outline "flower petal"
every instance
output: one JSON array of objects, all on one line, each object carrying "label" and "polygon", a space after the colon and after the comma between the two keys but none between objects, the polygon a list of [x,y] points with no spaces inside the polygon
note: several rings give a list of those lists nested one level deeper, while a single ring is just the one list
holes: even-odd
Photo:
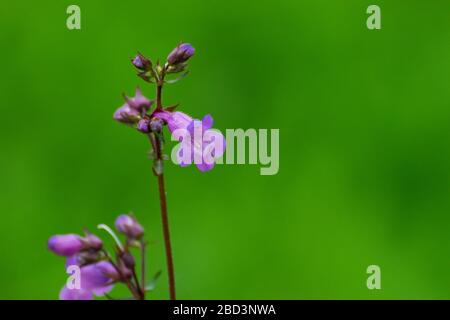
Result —
[{"label": "flower petal", "polygon": [[209,114],[208,114],[204,116],[202,120],[203,131],[205,131],[211,128],[212,128],[213,124],[213,119],[211,115]]},{"label": "flower petal", "polygon": [[100,296],[112,290],[114,281],[113,278],[117,278],[117,271],[111,263],[106,261],[101,261],[94,264],[87,265],[81,268],[81,286],[83,289],[91,291]]},{"label": "flower petal", "polygon": [[91,300],[93,299],[93,295],[90,291],[83,289],[69,289],[65,284],[64,286],[60,292],[59,297],[60,300]]},{"label": "flower petal", "polygon": [[196,164],[197,168],[202,172],[204,172],[209,171],[213,169],[215,164],[214,162],[210,164],[206,163],[207,162],[203,162],[199,164]]}]

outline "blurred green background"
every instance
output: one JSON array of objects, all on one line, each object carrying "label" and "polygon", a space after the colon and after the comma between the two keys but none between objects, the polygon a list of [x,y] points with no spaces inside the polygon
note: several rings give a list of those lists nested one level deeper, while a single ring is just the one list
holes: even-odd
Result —
[{"label": "blurred green background", "polygon": [[[137,78],[129,60],[138,50],[152,58],[164,58],[179,41],[191,42],[198,51],[190,64],[191,74],[180,82],[165,89],[164,103],[182,103],[179,109],[199,118],[211,112],[217,128],[280,128],[280,170],[277,176],[260,176],[258,165],[222,165],[207,173],[200,173],[195,167],[181,168],[167,162],[166,177],[178,294],[182,299],[445,299],[450,297],[450,90],[449,1],[331,1],[327,0],[289,1],[123,1],[3,1],[0,5],[1,75],[0,178],[0,299],[56,299],[66,279],[63,259],[53,255],[45,248],[48,237],[57,233],[80,232],[85,225],[93,230],[98,223],[112,224],[118,214],[132,210],[146,228],[149,250],[149,272],[165,271],[156,291],[148,298],[165,299],[168,295],[157,188],[147,156],[148,142],[144,136],[112,120],[112,112],[123,103],[121,92],[131,95],[138,84],[150,98],[154,89]],[[370,32],[366,27],[366,6],[376,3],[382,8],[382,30]],[[66,29],[66,7],[72,3],[81,6],[82,30]],[[366,289],[366,267],[372,264],[381,266],[382,290]],[[126,291],[117,287],[112,295],[124,296]]]}]

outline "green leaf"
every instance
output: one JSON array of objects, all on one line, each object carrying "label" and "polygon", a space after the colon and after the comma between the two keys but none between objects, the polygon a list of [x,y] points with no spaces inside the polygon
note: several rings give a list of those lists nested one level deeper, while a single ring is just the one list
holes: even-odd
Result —
[{"label": "green leaf", "polygon": [[152,280],[146,284],[145,289],[145,291],[153,291],[155,289],[156,285],[156,283],[161,274],[161,271],[158,271],[154,276]]},{"label": "green leaf", "polygon": [[179,105],[179,103],[177,103],[177,104],[169,106],[163,109],[170,112],[173,112]]},{"label": "green leaf", "polygon": [[156,159],[154,162],[153,167],[154,173],[159,176],[160,175],[163,173],[163,161],[160,159]]},{"label": "green leaf", "polygon": [[165,80],[166,83],[171,84],[175,83],[182,79],[186,76],[188,75],[189,71],[187,71],[180,76],[175,79],[171,80]]}]

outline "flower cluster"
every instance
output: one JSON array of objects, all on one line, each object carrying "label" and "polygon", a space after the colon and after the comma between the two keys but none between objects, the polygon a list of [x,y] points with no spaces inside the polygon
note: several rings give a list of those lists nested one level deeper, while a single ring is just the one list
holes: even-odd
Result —
[{"label": "flower cluster", "polygon": [[[65,266],[67,270],[78,270],[78,274],[73,273],[74,279],[74,283],[64,285],[60,293],[60,299],[65,300],[89,300],[96,296],[103,296],[108,294],[113,288],[116,283],[123,283],[127,285],[133,295],[137,299],[143,299],[145,295],[145,289],[142,282],[140,284],[135,271],[135,260],[129,249],[134,246],[144,248],[145,244],[143,240],[144,230],[133,215],[122,214],[116,219],[115,224],[117,231],[125,235],[126,243],[123,245],[113,230],[105,225],[99,225],[99,229],[104,229],[109,232],[116,242],[115,253],[115,259],[104,249],[103,242],[99,237],[86,230],[84,236],[73,234],[55,235],[49,238],[48,243],[48,248],[54,253],[60,256],[66,257],[66,261]],[[140,259],[145,259],[142,255]]]},{"label": "flower cluster", "polygon": [[[189,43],[182,43],[172,50],[167,58],[167,62],[163,65],[157,64],[153,65],[152,61],[139,53],[132,59],[132,63],[138,71],[138,76],[148,82],[156,83],[158,88],[156,100],[150,100],[143,96],[141,90],[137,87],[135,97],[124,96],[126,103],[114,112],[114,119],[122,123],[133,126],[140,132],[148,135],[153,144],[157,144],[160,138],[162,146],[162,126],[167,125],[172,135],[178,140],[183,142],[181,150],[177,154],[177,163],[184,167],[194,163],[200,171],[210,171],[214,166],[215,160],[223,155],[225,147],[225,139],[219,131],[207,131],[212,128],[213,120],[212,115],[207,115],[201,120],[195,119],[185,113],[175,110],[176,106],[163,107],[161,101],[160,94],[163,84],[176,82],[186,75],[187,61],[195,54],[195,50]],[[164,76],[176,73],[186,72],[174,80],[166,80]],[[157,161],[155,171],[158,175],[162,163]],[[194,134],[196,127],[202,128],[200,134]],[[153,145],[154,149],[158,149],[158,145]],[[152,108],[156,101],[156,108]]]},{"label": "flower cluster", "polygon": [[[134,97],[124,96],[125,103],[115,111],[113,119],[132,127],[148,136],[151,144],[151,156],[154,160],[153,171],[157,177],[167,266],[170,299],[176,300],[175,279],[171,246],[163,171],[163,148],[164,142],[163,127],[167,126],[174,140],[181,142],[176,154],[178,164],[185,166],[195,163],[200,171],[207,171],[212,169],[217,158],[223,155],[225,147],[225,139],[221,133],[212,129],[213,118],[209,115],[204,116],[202,120],[195,119],[185,113],[175,110],[178,105],[162,106],[162,89],[164,84],[175,83],[187,75],[187,63],[196,51],[189,43],[182,43],[171,51],[165,63],[161,65],[159,61],[155,64],[139,52],[131,61],[138,72],[138,76],[147,82],[156,84],[156,96],[154,100],[146,98],[138,86]],[[115,224],[117,231],[125,236],[126,240],[123,244],[112,229],[105,225],[97,226],[109,233],[115,241],[114,256],[103,247],[103,241],[95,235],[87,231],[83,236],[75,234],[55,235],[48,240],[48,248],[57,255],[66,257],[66,270],[74,279],[66,284],[60,292],[60,299],[69,300],[92,299],[96,296],[107,296],[116,283],[122,283],[126,285],[135,299],[145,300],[145,292],[153,289],[159,272],[153,278],[149,286],[145,286],[145,251],[144,230],[133,215],[122,214],[116,219]],[[137,277],[134,257],[131,251],[132,246],[140,248],[141,276]],[[165,76],[171,76],[181,74],[176,78],[167,80]]]}]

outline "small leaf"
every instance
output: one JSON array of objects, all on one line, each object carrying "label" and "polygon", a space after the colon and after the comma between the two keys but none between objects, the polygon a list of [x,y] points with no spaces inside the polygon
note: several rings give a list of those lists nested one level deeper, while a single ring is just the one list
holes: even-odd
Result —
[{"label": "small leaf", "polygon": [[189,71],[187,71],[180,76],[172,80],[165,80],[166,83],[171,84],[175,83],[182,79],[188,75]]},{"label": "small leaf", "polygon": [[166,71],[167,74],[171,74],[183,72],[187,67],[187,64],[185,63],[179,63],[175,65],[169,65]]},{"label": "small leaf", "polygon": [[139,72],[138,75],[141,78],[145,81],[150,83],[154,83],[156,82],[152,79],[156,78],[153,71],[145,71],[143,72]]},{"label": "small leaf", "polygon": [[156,283],[161,274],[161,271],[159,271],[154,275],[153,279],[149,282],[147,284],[145,287],[145,291],[151,291],[155,289],[156,285]]},{"label": "small leaf", "polygon": [[160,159],[156,159],[154,162],[153,167],[154,173],[159,176],[160,175],[163,173],[163,161]]},{"label": "small leaf", "polygon": [[153,149],[151,149],[148,153],[148,157],[151,161],[152,160],[156,159],[156,155]]},{"label": "small leaf", "polygon": [[179,103],[177,103],[177,104],[166,107],[164,110],[171,112],[173,112],[179,105]]}]

